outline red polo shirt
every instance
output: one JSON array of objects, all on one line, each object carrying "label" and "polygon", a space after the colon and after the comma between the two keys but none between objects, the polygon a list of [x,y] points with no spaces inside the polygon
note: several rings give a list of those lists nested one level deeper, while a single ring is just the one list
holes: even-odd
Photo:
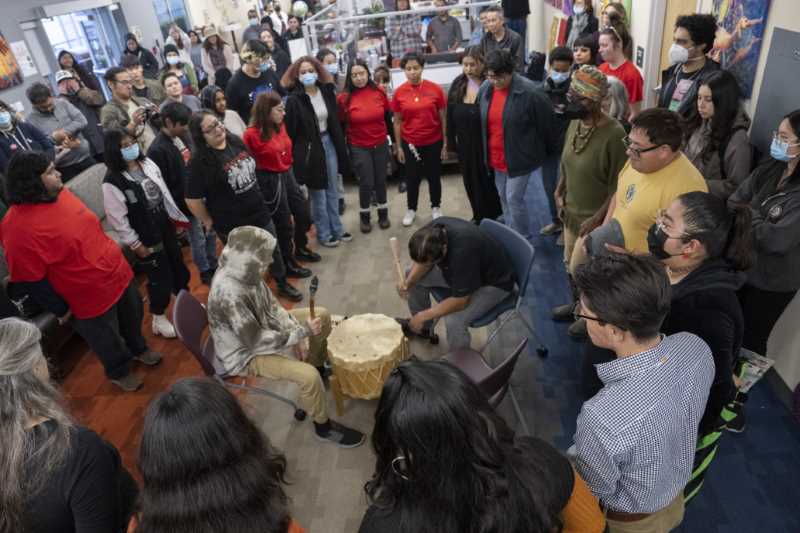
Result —
[{"label": "red polo shirt", "polygon": [[63,297],[76,319],[88,319],[102,315],[116,303],[133,278],[133,273],[119,246],[105,234],[97,217],[78,197],[65,188],[54,203],[13,205],[0,223],[0,240],[5,250],[11,281],[18,282],[34,282],[47,279],[57,294]]},{"label": "red polo shirt", "polygon": [[445,95],[439,85],[423,79],[420,84],[415,86],[409,82],[405,82],[396,89],[390,106],[394,112],[400,114],[402,120],[401,135],[402,139],[408,143],[418,146],[426,146],[442,140],[442,123],[438,112],[446,107]]},{"label": "red polo shirt", "polygon": [[279,132],[271,135],[270,139],[266,141],[262,139],[260,130],[252,126],[247,128],[243,135],[243,140],[256,162],[256,168],[260,170],[265,170],[271,172],[279,173],[288,171],[291,167],[293,162],[292,153],[292,142],[286,131],[285,124],[282,123]]},{"label": "red polo shirt", "polygon": [[387,134],[386,123],[384,118],[386,113],[391,110],[389,102],[384,91],[368,85],[363,88],[357,89],[352,94],[340,93],[337,98],[341,121],[345,123],[348,142],[352,145],[364,148],[373,148],[385,143]]},{"label": "red polo shirt", "polygon": [[503,113],[505,104],[510,90],[507,88],[500,90],[494,87],[488,113],[488,141],[489,163],[491,168],[503,172],[507,172],[508,168],[505,156],[503,121]]},{"label": "red polo shirt", "polygon": [[608,76],[612,76],[618,78],[626,88],[628,93],[629,103],[634,104],[643,100],[643,79],[641,74],[635,65],[631,61],[627,60],[618,68],[614,70],[608,63],[604,63],[599,66],[599,70]]}]

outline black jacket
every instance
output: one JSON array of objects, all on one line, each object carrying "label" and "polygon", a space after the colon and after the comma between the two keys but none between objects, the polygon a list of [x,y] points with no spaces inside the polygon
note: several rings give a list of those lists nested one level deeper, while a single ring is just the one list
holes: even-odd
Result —
[{"label": "black jacket", "polygon": [[104,179],[105,183],[112,184],[122,192],[125,197],[128,210],[128,220],[132,228],[138,234],[140,242],[145,246],[152,247],[162,242],[162,230],[159,222],[148,209],[148,201],[142,186],[128,179],[121,173],[108,170]]},{"label": "black jacket", "polygon": [[718,259],[706,262],[672,287],[671,309],[662,326],[662,332],[668,335],[686,331],[697,335],[710,346],[715,364],[715,375],[704,413],[700,423],[700,434],[703,435],[712,430],[723,408],[733,397],[735,390],[732,376],[734,363],[738,356],[744,334],[744,318],[735,292],[744,284],[745,273],[734,271],[726,261]]},{"label": "black jacket", "polygon": [[188,217],[193,216],[185,201],[185,190],[188,177],[188,168],[184,161],[183,156],[174,143],[172,139],[163,133],[159,133],[154,140],[148,150],[147,155],[159,168],[162,176],[178,208]]},{"label": "black jacket", "polygon": [[[558,153],[558,138],[553,107],[547,96],[528,79],[515,73],[512,79],[503,113],[504,147],[509,177],[516,177],[528,174],[541,166],[546,156]],[[488,155],[488,114],[494,88],[488,81],[483,83],[477,96],[477,101],[480,105],[482,138],[484,153]]]},{"label": "black jacket", "polygon": [[51,139],[40,130],[34,126],[28,123],[15,120],[12,129],[4,132],[0,130],[0,173],[5,174],[8,163],[13,155],[21,151],[26,151],[33,150],[45,152],[52,159],[55,155],[55,146]]},{"label": "black jacket", "polygon": [[144,77],[154,80],[158,78],[159,72],[159,63],[155,56],[148,50],[140,45],[138,47],[136,51],[130,51],[125,43],[123,54],[128,54],[136,56],[139,60],[143,68],[143,73]]},{"label": "black jacket", "polygon": [[[700,71],[692,74],[696,75],[695,81],[683,99],[677,111],[687,122],[693,122],[697,117],[697,94],[699,90],[700,81],[712,72],[720,70],[720,65],[716,62],[710,59],[706,59],[706,63]],[[658,102],[658,107],[668,109],[671,101],[672,96],[677,84],[676,74],[680,68],[682,64],[675,64],[662,71],[661,78],[661,87],[659,91]]]},{"label": "black jacket", "polygon": [[565,137],[567,129],[571,120],[569,116],[564,113],[568,104],[567,96],[566,96],[571,84],[571,77],[565,81],[559,84],[554,83],[552,79],[548,77],[542,84],[542,89],[548,97],[553,106],[554,116],[554,126],[557,131],[557,138],[556,149],[559,155],[562,152],[565,141]]},{"label": "black jacket", "polygon": [[[297,182],[315,190],[327,188],[328,181],[326,160],[316,115],[309,97],[299,85],[292,90],[286,102],[286,112],[285,121],[287,132],[293,143],[293,169]],[[338,161],[339,171],[343,176],[349,175],[349,165],[344,134],[340,124],[334,84],[317,84],[322,94],[328,111],[327,130],[336,149]]]},{"label": "black jacket", "polygon": [[[586,27],[580,32],[579,37],[591,35],[598,31],[599,27],[599,22],[597,17],[592,14],[589,18],[589,20]],[[564,35],[567,37],[569,36],[572,28],[573,22],[573,16],[569,16],[567,20],[566,30]]]},{"label": "black jacket", "polygon": [[531,13],[528,0],[501,0],[501,4],[505,17],[510,18],[524,18]]}]

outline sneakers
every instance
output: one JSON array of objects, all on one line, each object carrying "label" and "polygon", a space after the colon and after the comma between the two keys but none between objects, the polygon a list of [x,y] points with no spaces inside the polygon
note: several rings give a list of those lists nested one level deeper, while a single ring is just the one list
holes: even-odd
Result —
[{"label": "sneakers", "polygon": [[152,323],[152,330],[154,335],[160,335],[166,338],[174,338],[177,336],[174,328],[165,315],[155,315],[154,313]]},{"label": "sneakers", "polygon": [[128,373],[128,374],[120,378],[109,380],[114,384],[124,391],[127,392],[132,392],[137,390],[142,387],[143,383],[142,379],[132,373]]},{"label": "sneakers", "polygon": [[338,236],[338,240],[345,242],[349,242],[353,240],[353,236],[349,232],[345,232]]},{"label": "sneakers", "polygon": [[588,336],[586,320],[581,318],[571,324],[568,329],[568,335],[576,339],[583,339]]},{"label": "sneakers", "polygon": [[149,349],[141,354],[134,356],[133,359],[145,365],[149,366],[153,366],[157,365],[161,362],[162,358],[161,354]]},{"label": "sneakers", "polygon": [[408,209],[402,220],[402,225],[406,227],[407,227],[411,226],[415,219],[416,215],[416,214],[415,210]]},{"label": "sneakers", "polygon": [[540,235],[547,236],[554,235],[561,232],[563,227],[560,222],[553,222],[543,227],[540,231]]},{"label": "sneakers", "polygon": [[362,445],[365,441],[365,435],[358,431],[342,425],[332,420],[330,420],[324,424],[320,424],[314,423],[316,439],[323,442],[330,442],[342,448],[354,448]]},{"label": "sneakers", "polygon": [[574,317],[573,313],[575,308],[575,303],[561,305],[556,307],[551,310],[551,318],[555,321],[563,322],[570,321],[570,322],[574,321]]},{"label": "sneakers", "polygon": [[320,245],[331,248],[336,247],[339,245],[339,239],[334,236],[331,236],[330,238],[325,241],[320,241]]},{"label": "sneakers", "polygon": [[440,207],[433,207],[432,210],[432,219],[435,220],[442,216],[443,216],[443,214]]},{"label": "sneakers", "polygon": [[746,420],[742,403],[734,402],[730,409],[736,415],[733,419],[727,422],[726,426],[726,430],[735,433],[742,433],[746,426]]}]

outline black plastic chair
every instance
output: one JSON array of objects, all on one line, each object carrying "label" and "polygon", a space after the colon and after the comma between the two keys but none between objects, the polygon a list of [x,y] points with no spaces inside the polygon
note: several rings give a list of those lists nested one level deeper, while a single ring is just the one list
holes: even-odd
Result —
[{"label": "black plastic chair", "polygon": [[203,339],[203,334],[208,325],[206,309],[197,299],[185,290],[181,290],[176,299],[173,309],[173,323],[178,337],[193,355],[203,369],[204,374],[231,388],[245,390],[266,395],[289,405],[294,409],[294,417],[299,421],[306,419],[306,412],[298,407],[296,403],[280,395],[265,389],[247,385],[242,375],[242,384],[231,382],[237,376],[229,376],[218,372],[213,363],[216,357],[213,341],[210,335]]}]

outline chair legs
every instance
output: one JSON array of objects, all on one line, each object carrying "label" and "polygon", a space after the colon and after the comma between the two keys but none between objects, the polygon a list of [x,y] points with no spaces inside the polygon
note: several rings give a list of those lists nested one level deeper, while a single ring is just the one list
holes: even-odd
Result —
[{"label": "chair legs", "polygon": [[514,411],[519,423],[519,427],[521,431],[517,431],[518,436],[520,433],[524,436],[531,436],[532,434],[530,430],[524,417],[515,395],[513,389],[512,385],[513,384],[509,383],[508,388],[508,396],[510,397],[513,407]]},{"label": "chair legs", "polygon": [[537,354],[541,357],[546,357],[548,354],[548,349],[541,340],[532,325],[525,319],[524,314],[519,311],[519,305],[515,309],[509,312],[503,317],[501,317],[499,325],[491,332],[486,342],[479,351],[483,355],[486,349],[503,328],[510,320],[513,316],[518,316],[520,320],[528,331],[531,338],[537,343]]},{"label": "chair legs", "polygon": [[291,406],[295,412],[295,418],[299,420],[303,420],[306,414],[296,403],[289,399],[278,394],[262,388],[250,386],[245,383],[239,384],[223,380],[223,379],[218,376],[214,376],[216,380],[225,386],[230,388],[249,391],[265,395]]}]

